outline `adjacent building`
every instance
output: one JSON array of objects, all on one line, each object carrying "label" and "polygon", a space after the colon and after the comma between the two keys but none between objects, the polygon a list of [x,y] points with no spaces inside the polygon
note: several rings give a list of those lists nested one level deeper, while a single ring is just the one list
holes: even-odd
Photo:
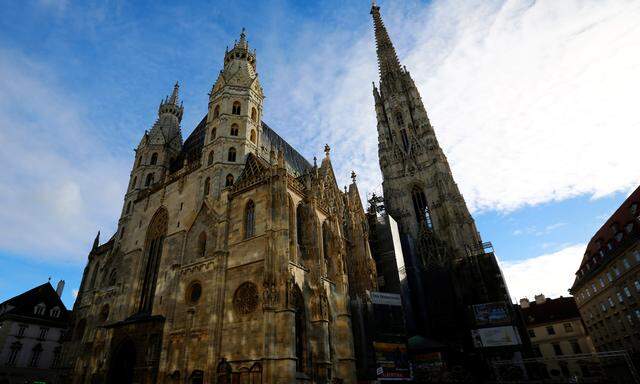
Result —
[{"label": "adjacent building", "polygon": [[570,292],[574,295],[581,315],[593,340],[597,352],[627,351],[638,366],[640,359],[640,187],[638,187],[622,204],[594,235],[588,244]]},{"label": "adjacent building", "polygon": [[62,349],[62,343],[70,324],[70,315],[60,298],[65,281],[59,281],[57,291],[48,283],[43,284],[8,300],[0,304],[0,384],[19,384],[37,382],[60,383],[63,376],[61,369]]},{"label": "adjacent building", "polygon": [[376,270],[369,251],[367,223],[355,179],[344,192],[337,185],[327,145],[324,158],[312,164],[262,120],[264,95],[257,73],[257,58],[243,31],[238,41],[224,54],[222,70],[217,74],[208,99],[208,112],[184,142],[180,127],[184,109],[179,99],[179,85],[159,104],[157,121],[143,136],[137,148],[116,232],[103,244],[98,236],[90,253],[74,309],[74,331],[66,350],[74,383],[185,383],[232,383],[356,382],[356,371],[351,303],[376,287]]},{"label": "adjacent building", "polygon": [[595,353],[595,349],[582,320],[576,303],[573,297],[562,297],[554,299],[550,299],[541,294],[535,296],[535,302],[530,302],[525,298],[520,300],[520,309],[527,327],[529,337],[535,357],[540,358],[547,362],[538,370],[531,370],[533,374],[541,374],[540,378],[565,379],[575,377],[587,379],[595,375],[593,360],[589,358],[580,359],[574,358],[568,359],[569,356]]}]

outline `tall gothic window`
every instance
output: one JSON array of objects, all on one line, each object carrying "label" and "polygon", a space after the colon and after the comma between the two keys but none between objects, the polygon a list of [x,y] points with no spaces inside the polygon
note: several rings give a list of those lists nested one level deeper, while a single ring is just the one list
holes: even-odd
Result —
[{"label": "tall gothic window", "polygon": [[208,156],[207,165],[212,165],[213,163],[214,156],[214,152],[213,150],[209,152]]},{"label": "tall gothic window", "polygon": [[397,112],[396,115],[396,121],[399,128],[403,127],[404,126],[404,122],[403,117],[401,112]]},{"label": "tall gothic window", "polygon": [[151,157],[150,164],[151,165],[156,165],[157,163],[158,158],[158,154],[157,153],[153,153]]},{"label": "tall gothic window", "polygon": [[217,129],[215,126],[213,129],[212,127],[211,134],[211,139],[209,140],[213,141],[216,137]]},{"label": "tall gothic window", "polygon": [[250,141],[255,144],[256,142],[256,134],[255,130],[252,129],[250,135]]},{"label": "tall gothic window", "polygon": [[252,107],[251,118],[254,122],[257,122],[257,112],[255,108],[256,107]]},{"label": "tall gothic window", "polygon": [[32,353],[31,358],[29,363],[29,367],[37,367],[39,362],[39,360],[43,350],[42,346],[39,342],[32,350]]},{"label": "tall gothic window", "polygon": [[403,146],[404,150],[407,151],[408,151],[409,145],[409,141],[407,135],[406,129],[401,129],[401,132],[400,130]]},{"label": "tall gothic window", "polygon": [[154,216],[148,229],[145,244],[145,257],[146,261],[144,271],[141,295],[139,307],[139,312],[148,314],[152,312],[158,273],[162,252],[164,239],[166,235],[168,222],[168,216],[167,212],[164,208],[160,208]]},{"label": "tall gothic window", "polygon": [[292,261],[295,259],[296,249],[295,244],[296,246],[295,239],[295,213],[294,204],[292,199],[290,195],[288,195],[288,212],[289,218],[288,216],[289,232],[289,249],[290,253],[289,256]]},{"label": "tall gothic window", "polygon": [[208,177],[205,179],[204,186],[203,194],[205,197],[209,195],[210,189],[210,178]]},{"label": "tall gothic window", "polygon": [[415,216],[418,223],[423,224],[430,229],[432,228],[432,222],[429,209],[427,203],[425,195],[422,189],[417,186],[414,186],[411,193],[413,202]]},{"label": "tall gothic window", "polygon": [[240,115],[241,113],[241,105],[239,101],[235,101],[233,104],[232,109],[232,114],[236,115]]},{"label": "tall gothic window", "polygon": [[207,236],[205,232],[204,231],[200,233],[198,240],[198,249],[197,247],[198,253],[198,257],[205,257],[206,253]]},{"label": "tall gothic window", "polygon": [[299,248],[300,252],[300,256],[304,259],[305,255],[305,250],[303,246],[302,247],[304,232],[304,209],[302,204],[299,204],[296,209],[296,234],[297,244]]},{"label": "tall gothic window", "polygon": [[11,366],[15,365],[15,363],[20,352],[22,348],[22,343],[18,342],[20,341],[16,341],[11,344],[10,351],[8,358],[6,362],[6,365]]},{"label": "tall gothic window", "polygon": [[330,257],[329,251],[330,243],[329,245],[330,235],[330,231],[328,223],[328,220],[325,220],[322,225],[322,238],[323,256],[325,264],[326,274],[329,275]]},{"label": "tall gothic window", "polygon": [[235,162],[236,160],[236,150],[234,147],[230,147],[228,151],[228,161],[231,162]]},{"label": "tall gothic window", "polygon": [[234,178],[232,174],[228,174],[226,177],[225,182],[225,187],[229,187],[233,185],[234,181]]},{"label": "tall gothic window", "polygon": [[232,136],[238,136],[239,134],[239,129],[238,125],[234,123],[234,124],[231,125],[230,134]]},{"label": "tall gothic window", "polygon": [[216,105],[214,108],[214,110],[213,117],[216,118],[220,115],[219,114],[220,109],[219,105]]},{"label": "tall gothic window", "polygon": [[145,187],[148,187],[153,184],[154,180],[154,175],[153,173],[149,173],[146,178],[145,183]]},{"label": "tall gothic window", "polygon": [[255,203],[250,199],[247,203],[245,211],[245,238],[249,238],[255,235]]}]

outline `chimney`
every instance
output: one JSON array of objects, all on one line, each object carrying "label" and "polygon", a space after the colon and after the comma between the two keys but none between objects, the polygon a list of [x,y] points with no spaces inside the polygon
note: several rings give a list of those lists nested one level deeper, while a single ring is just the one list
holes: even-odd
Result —
[{"label": "chimney", "polygon": [[536,304],[544,304],[546,301],[545,295],[543,294],[538,294],[540,295],[535,295],[535,300]]},{"label": "chimney", "polygon": [[65,282],[64,280],[61,280],[57,283],[56,292],[60,298],[62,294],[64,288]]},{"label": "chimney", "polygon": [[529,308],[529,303],[530,305],[528,298],[524,298],[520,299],[520,304],[521,308]]}]

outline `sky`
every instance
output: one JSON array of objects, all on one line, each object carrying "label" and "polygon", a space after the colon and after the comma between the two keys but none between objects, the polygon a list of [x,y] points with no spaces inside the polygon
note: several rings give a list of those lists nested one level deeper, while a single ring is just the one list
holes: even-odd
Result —
[{"label": "sky", "polygon": [[[0,148],[0,207],[0,302],[46,281],[66,280],[63,302],[72,307],[90,247],[99,229],[106,240],[115,229],[133,160],[133,149],[156,118],[158,104],[178,80],[185,109],[181,127],[185,138],[206,113],[208,95],[222,65],[225,46],[232,46],[244,26],[250,46],[257,50],[258,73],[265,92],[264,120],[309,159],[323,154],[324,143],[330,143],[332,160],[340,185],[348,184],[350,171],[355,170],[361,194],[381,193],[372,84],[378,77],[369,1],[254,1],[208,2],[27,0],[5,3],[0,18]],[[399,57],[416,82],[430,118],[457,181],[485,241],[492,241],[514,300],[544,292],[548,297],[566,295],[590,237],[640,182],[637,151],[640,134],[637,92],[640,82],[640,1],[606,0],[476,0],[378,1]]]}]

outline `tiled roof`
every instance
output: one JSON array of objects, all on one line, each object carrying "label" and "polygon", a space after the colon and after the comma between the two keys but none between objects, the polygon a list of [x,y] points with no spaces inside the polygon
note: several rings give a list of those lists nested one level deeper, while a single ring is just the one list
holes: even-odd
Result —
[{"label": "tiled roof", "polygon": [[541,304],[534,302],[530,303],[528,308],[520,308],[527,325],[534,325],[567,320],[580,317],[577,305],[575,299],[572,297],[561,297],[556,299],[546,299],[545,303]]},{"label": "tiled roof", "polygon": [[[35,320],[40,320],[44,321],[66,323],[69,319],[69,312],[49,282],[33,288],[0,304],[0,308],[5,307],[11,307],[11,309],[3,313],[2,316],[17,316],[23,318],[31,318]],[[44,314],[38,315],[34,315],[34,307],[40,303],[44,303],[46,307]],[[56,306],[60,308],[60,316],[56,318],[50,317],[50,310]]]},{"label": "tiled roof", "polygon": [[[640,241],[640,185],[620,206],[593,236],[588,244],[583,258],[580,267],[576,273],[576,279],[572,289],[576,288],[582,283],[598,272],[600,268],[619,255],[623,252],[631,245]],[[626,229],[629,224],[631,224],[631,232]]]}]

